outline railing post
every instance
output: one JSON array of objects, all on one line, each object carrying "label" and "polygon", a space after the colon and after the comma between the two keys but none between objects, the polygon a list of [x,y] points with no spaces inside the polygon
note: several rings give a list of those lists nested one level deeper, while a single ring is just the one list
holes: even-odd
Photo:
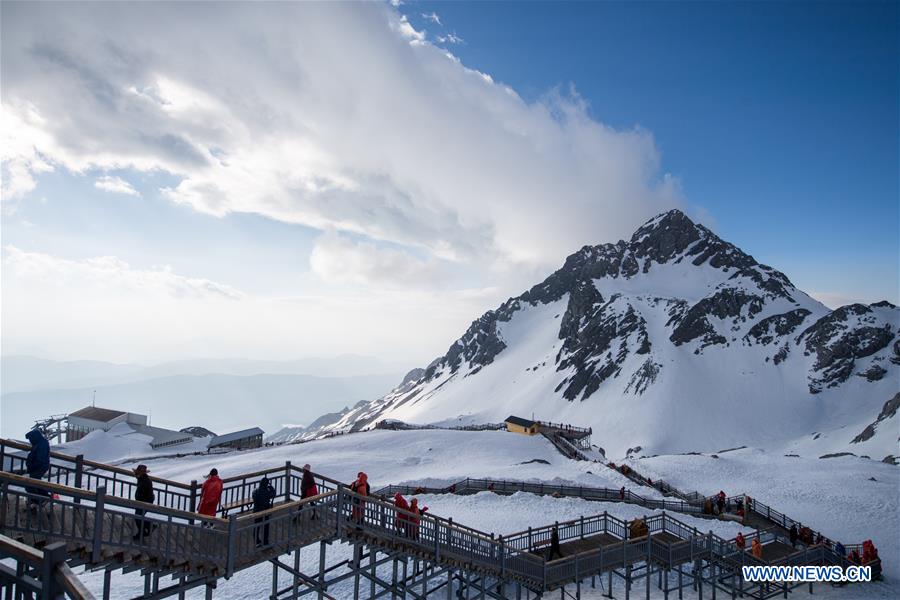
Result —
[{"label": "railing post", "polygon": [[340,484],[337,488],[337,495],[335,511],[335,519],[336,535],[340,538],[343,513],[344,493],[343,488]]},{"label": "railing post", "polygon": [[547,561],[546,557],[543,557],[542,581],[542,590],[547,590]]},{"label": "railing post", "polygon": [[584,539],[584,517],[582,514],[580,517],[580,539]]},{"label": "railing post", "polygon": [[91,558],[93,563],[99,562],[101,557],[102,534],[104,519],[104,510],[106,491],[106,485],[98,487],[96,492],[94,512],[94,524],[92,544],[92,553]]},{"label": "railing post", "polygon": [[[7,471],[5,463],[6,454],[5,451],[5,445],[6,447],[5,441],[0,441],[0,471]],[[12,465],[10,465],[9,471],[13,470],[12,469]]]},{"label": "railing post", "polygon": [[190,490],[189,507],[189,512],[194,513],[197,509],[198,483],[196,480],[192,480],[190,484],[191,488]]},{"label": "railing post", "polygon": [[231,577],[234,572],[234,565],[236,556],[236,515],[233,514],[228,517],[228,537],[227,550],[226,571],[225,575],[226,579]]},{"label": "railing post", "polygon": [[55,542],[46,546],[43,551],[42,572],[41,580],[42,586],[40,596],[42,598],[54,599],[63,597],[63,587],[57,583],[57,579],[55,573],[59,565],[65,562],[66,552],[66,546],[65,542]]},{"label": "railing post", "polygon": [[291,473],[291,461],[286,461],[285,466],[285,473],[284,496],[285,502],[290,502]]},{"label": "railing post", "polygon": [[[435,557],[436,564],[440,558],[440,534],[440,520],[436,519],[435,520]],[[448,529],[448,546],[449,544],[449,527]]]},{"label": "railing post", "polygon": [[[84,455],[80,454],[75,457],[75,476],[74,487],[78,488],[82,488],[83,478],[83,467]],[[77,497],[73,500],[77,504],[81,503],[81,498]]]},{"label": "railing post", "polygon": [[501,579],[505,574],[505,546],[502,534],[499,537],[500,567]]},{"label": "railing post", "polygon": [[2,484],[2,493],[0,493],[0,523],[5,524],[7,523],[7,512],[10,501],[8,493],[9,491],[9,482],[5,481]]}]

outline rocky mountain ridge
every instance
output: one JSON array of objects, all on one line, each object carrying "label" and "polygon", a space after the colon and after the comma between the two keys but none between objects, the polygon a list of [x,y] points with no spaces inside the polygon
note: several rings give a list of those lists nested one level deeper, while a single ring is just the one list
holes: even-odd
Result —
[{"label": "rocky mountain ridge", "polygon": [[[506,417],[505,410],[529,415],[533,410],[557,421],[563,414],[610,436],[623,438],[622,446],[686,448],[688,443],[654,425],[663,415],[713,419],[710,427],[727,427],[727,409],[742,407],[763,410],[771,406],[774,417],[801,419],[798,425],[843,427],[851,423],[841,399],[859,397],[860,423],[871,423],[886,399],[896,391],[900,358],[900,310],[890,303],[852,304],[832,311],[794,286],[787,276],[725,241],[677,209],[655,217],[640,227],[628,241],[583,247],[541,283],[476,319],[447,352],[385,397],[354,408],[325,430],[368,428],[383,417],[430,423],[462,417],[489,422]],[[768,430],[747,437],[788,442],[792,428],[769,424]],[[615,415],[615,427],[598,416],[597,411]],[[757,387],[746,380],[749,373],[766,383]],[[754,401],[753,393],[768,394],[763,402]],[[646,423],[632,422],[627,415],[630,411]],[[532,374],[526,383],[521,371]],[[664,439],[663,445],[645,437]],[[719,403],[709,396],[722,394]]]}]

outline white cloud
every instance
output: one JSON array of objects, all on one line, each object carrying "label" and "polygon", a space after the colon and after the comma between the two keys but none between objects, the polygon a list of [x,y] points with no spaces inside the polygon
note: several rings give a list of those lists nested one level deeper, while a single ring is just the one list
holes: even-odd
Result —
[{"label": "white cloud", "polygon": [[456,45],[464,43],[464,40],[453,32],[450,32],[444,35],[438,35],[435,39],[440,43],[452,44]]},{"label": "white cloud", "polygon": [[438,25],[442,25],[440,18],[434,11],[430,13],[421,13],[422,18],[426,20],[434,23]]},{"label": "white cloud", "polygon": [[3,265],[4,277],[18,285],[26,285],[44,294],[55,295],[76,290],[80,298],[106,298],[127,296],[151,301],[155,298],[180,299],[216,299],[239,300],[244,296],[241,292],[227,285],[201,278],[193,278],[175,274],[169,266],[162,266],[149,269],[136,269],[117,257],[109,256],[96,257],[80,260],[72,260],[41,253],[24,251],[8,244],[4,249]]},{"label": "white cloud", "polygon": [[96,188],[109,192],[135,196],[140,196],[140,193],[128,182],[119,177],[106,175],[97,179],[94,184]]},{"label": "white cloud", "polygon": [[349,282],[394,287],[422,288],[429,289],[439,285],[442,278],[442,269],[437,260],[422,260],[407,253],[388,248],[380,248],[374,243],[362,241],[354,241],[330,230],[317,240],[310,257],[310,264],[313,272],[327,281],[338,282]]},{"label": "white cloud", "polygon": [[166,267],[138,268],[112,256],[73,260],[6,246],[3,259],[2,347],[5,353],[44,352],[62,359],[89,358],[116,361],[162,361],[202,357],[251,357],[274,359],[354,353],[408,361],[410,367],[422,365],[445,350],[474,317],[502,300],[502,293],[494,288],[434,292],[426,290],[352,291],[343,295],[323,294],[321,284],[311,288],[316,292],[288,297],[266,297],[247,295],[223,283],[181,275]]},{"label": "white cloud", "polygon": [[231,3],[222,5],[88,4],[47,5],[37,3],[4,5],[4,66],[3,117],[10,143],[4,151],[4,194],[21,195],[33,189],[35,176],[49,169],[164,171],[179,181],[164,192],[171,200],[217,216],[243,212],[392,243],[412,256],[459,261],[477,269],[549,269],[582,244],[618,239],[651,215],[680,202],[676,185],[659,170],[659,156],[650,133],[639,129],[617,131],[593,119],[585,102],[573,90],[551,93],[531,104],[486,74],[471,70],[430,43],[389,5],[338,3],[282,3],[260,11],[258,5]]}]

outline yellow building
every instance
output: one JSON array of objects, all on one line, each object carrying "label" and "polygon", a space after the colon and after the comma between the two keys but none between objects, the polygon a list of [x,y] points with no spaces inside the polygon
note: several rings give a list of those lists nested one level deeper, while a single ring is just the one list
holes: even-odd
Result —
[{"label": "yellow building", "polygon": [[536,435],[539,431],[539,424],[534,421],[514,416],[509,416],[505,421],[507,427],[507,431],[527,435]]}]

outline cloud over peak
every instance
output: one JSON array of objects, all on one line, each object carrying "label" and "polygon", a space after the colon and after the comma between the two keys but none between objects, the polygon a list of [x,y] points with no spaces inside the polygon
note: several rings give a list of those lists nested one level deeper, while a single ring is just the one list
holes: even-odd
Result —
[{"label": "cloud over peak", "polygon": [[[218,5],[90,4],[44,5],[4,5],[4,55],[3,119],[12,138],[4,154],[4,196],[24,195],[34,188],[35,177],[50,169],[163,171],[176,177],[178,183],[162,191],[171,200],[217,217],[241,211],[330,231],[321,241],[317,273],[333,272],[322,256],[357,257],[345,236],[395,245],[377,260],[355,261],[357,270],[368,270],[367,279],[397,271],[410,274],[441,259],[502,268],[522,263],[532,268],[553,265],[579,245],[617,238],[648,217],[679,202],[678,186],[662,172],[652,135],[640,129],[617,131],[595,120],[575,91],[553,92],[531,104],[488,75],[469,68],[429,42],[394,7],[370,4],[284,3],[265,11],[237,3]],[[137,193],[122,176],[98,179],[98,188],[128,194]],[[456,35],[448,33],[442,43],[457,43]]]}]

